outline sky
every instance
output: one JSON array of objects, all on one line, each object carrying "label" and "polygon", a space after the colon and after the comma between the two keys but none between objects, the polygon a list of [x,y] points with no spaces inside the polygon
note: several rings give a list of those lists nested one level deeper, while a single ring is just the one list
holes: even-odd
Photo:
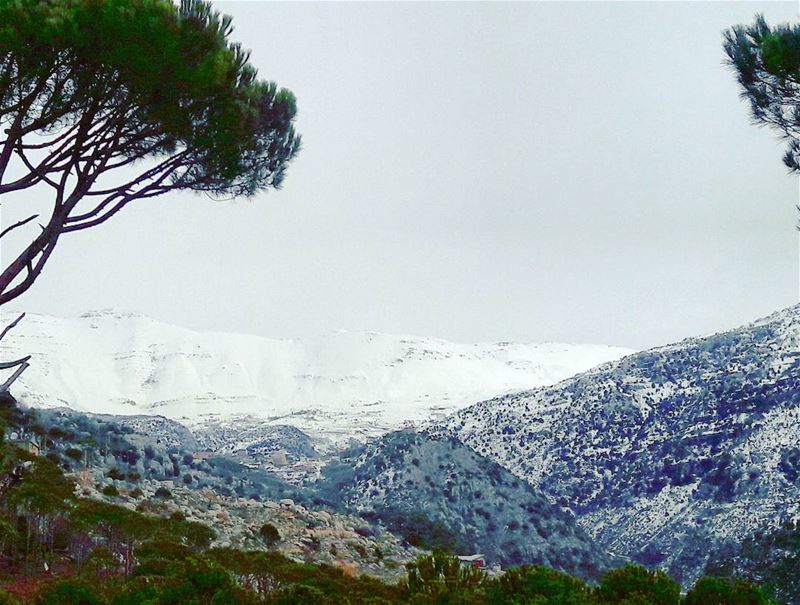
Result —
[{"label": "sky", "polygon": [[[762,12],[771,22],[797,20],[797,2],[542,3],[276,3],[255,1],[215,3],[234,18],[234,38],[250,49],[260,75],[290,89],[297,95],[303,146],[280,190],[224,202],[185,193],[134,203],[104,225],[64,237],[34,287],[10,308],[71,317],[91,309],[118,308],[194,329],[251,333],[274,337],[313,336],[340,329],[434,336],[457,341],[570,341],[645,348],[737,326],[798,302],[798,235],[794,228],[799,181],[780,163],[784,148],[775,133],[752,125],[731,71],[723,63],[722,30]],[[24,198],[3,199],[3,224],[10,224]]]}]

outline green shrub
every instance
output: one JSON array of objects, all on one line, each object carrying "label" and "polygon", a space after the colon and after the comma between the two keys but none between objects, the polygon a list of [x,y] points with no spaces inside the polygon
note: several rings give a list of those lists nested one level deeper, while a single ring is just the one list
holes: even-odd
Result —
[{"label": "green shrub", "polygon": [[275,544],[281,540],[280,534],[276,527],[272,524],[266,523],[259,529],[259,534],[264,541],[267,545],[271,546]]},{"label": "green shrub", "polygon": [[39,596],[36,602],[39,605],[103,605],[103,601],[94,587],[82,581],[73,579],[68,579],[59,581],[45,588]]},{"label": "green shrub", "polygon": [[4,591],[0,590],[0,605],[20,605],[19,601],[11,595]]},{"label": "green shrub", "polygon": [[407,594],[413,602],[450,604],[469,603],[468,597],[484,588],[487,583],[487,576],[482,570],[469,566],[462,565],[458,558],[439,551],[430,555],[421,557],[406,566],[408,572],[404,587]]},{"label": "green shrub", "polygon": [[741,579],[732,579],[712,577],[702,577],[683,600],[683,605],[770,605],[774,602],[767,596],[762,588]]},{"label": "green shrub", "polygon": [[596,593],[601,603],[615,605],[627,601],[638,604],[647,605],[678,605],[680,601],[680,585],[661,571],[652,571],[637,565],[628,565],[621,568],[610,571],[602,576]]},{"label": "green shrub", "polygon": [[523,566],[510,569],[492,586],[491,592],[494,602],[501,603],[554,603],[576,605],[592,602],[592,590],[581,580],[555,570],[544,567],[534,566]]},{"label": "green shrub", "polygon": [[111,485],[106,485],[108,486],[103,487],[101,491],[103,495],[111,497],[115,497],[119,496],[119,491],[115,486]]}]

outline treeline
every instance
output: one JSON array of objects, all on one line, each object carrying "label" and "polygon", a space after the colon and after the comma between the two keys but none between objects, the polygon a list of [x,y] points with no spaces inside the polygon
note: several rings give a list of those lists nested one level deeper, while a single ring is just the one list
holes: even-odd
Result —
[{"label": "treeline", "polygon": [[334,567],[293,562],[278,554],[215,548],[199,552],[179,541],[160,539],[141,543],[137,548],[136,566],[128,572],[121,571],[118,558],[110,550],[91,557],[91,563],[68,575],[7,583],[7,592],[0,594],[0,604],[35,603],[39,605],[234,605],[376,605],[387,604],[430,605],[770,605],[774,603],[759,587],[744,581],[709,577],[702,578],[688,594],[681,596],[678,584],[663,573],[632,565],[608,572],[596,586],[589,586],[581,580],[548,568],[528,566],[513,569],[496,578],[490,577],[481,570],[463,566],[457,558],[440,552],[425,556],[408,566],[408,579],[393,586],[370,578],[351,576]]},{"label": "treeline", "polygon": [[594,586],[567,574],[546,567],[526,566],[511,569],[498,577],[490,577],[481,570],[463,566],[458,559],[442,553],[435,553],[408,565],[408,577],[403,586],[403,602],[421,605],[770,605],[775,603],[761,587],[740,579],[708,577],[701,578],[689,593],[682,596],[679,584],[663,572],[649,570],[639,565],[630,565],[606,572]]}]

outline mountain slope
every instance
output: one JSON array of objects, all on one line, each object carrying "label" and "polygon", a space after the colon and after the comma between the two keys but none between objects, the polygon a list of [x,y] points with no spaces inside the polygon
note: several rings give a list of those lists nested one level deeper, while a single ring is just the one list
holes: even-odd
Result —
[{"label": "mountain slope", "polygon": [[800,514],[800,305],[778,313],[743,328],[629,356],[551,386],[485,401],[456,413],[438,426],[544,491],[553,501],[573,509],[581,526],[605,548],[638,561],[666,568],[685,583],[691,583],[726,545],[737,543],[752,533],[780,526],[784,519]]},{"label": "mountain slope", "polygon": [[2,341],[2,354],[6,359],[33,354],[32,365],[14,387],[15,396],[24,404],[39,406],[66,406],[82,411],[121,414],[159,414],[183,422],[192,428],[213,427],[221,420],[245,427],[271,422],[296,426],[315,437],[324,436],[336,441],[377,435],[400,427],[407,421],[421,421],[446,414],[477,400],[500,393],[552,383],[629,351],[606,346],[552,344],[526,345],[505,343],[465,345],[427,338],[340,332],[317,338],[278,340],[246,335],[194,332],[139,316],[108,311],[90,313],[74,320],[30,315]]},{"label": "mountain slope", "polygon": [[400,431],[391,433],[358,448],[338,464],[324,470],[325,476],[319,488],[328,499],[343,503],[365,516],[378,518],[396,532],[418,538],[425,547],[443,547],[465,554],[476,552],[484,554],[489,562],[508,566],[524,564],[545,565],[585,577],[597,577],[602,569],[608,565],[608,558],[576,524],[571,514],[551,504],[543,495],[499,465],[484,458],[454,438],[431,436],[424,432]]}]

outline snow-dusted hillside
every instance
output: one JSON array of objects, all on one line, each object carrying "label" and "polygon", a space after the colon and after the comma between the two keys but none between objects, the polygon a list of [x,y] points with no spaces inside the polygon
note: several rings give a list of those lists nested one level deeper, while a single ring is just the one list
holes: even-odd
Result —
[{"label": "snow-dusted hillside", "polygon": [[739,329],[631,355],[551,386],[489,400],[462,410],[438,426],[531,483],[557,503],[572,509],[580,526],[608,550],[646,564],[663,566],[687,585],[726,552],[735,552],[744,538],[780,527],[783,521],[800,518],[800,306],[795,306]]},{"label": "snow-dusted hillside", "polygon": [[281,340],[246,335],[196,332],[131,314],[106,311],[89,313],[75,320],[30,314],[2,342],[2,358],[9,359],[32,353],[32,365],[14,387],[14,394],[22,403],[43,407],[66,406],[83,411],[119,414],[159,414],[182,422],[195,429],[216,427],[220,421],[243,430],[266,422],[293,425],[316,437],[330,437],[334,442],[377,435],[400,426],[442,416],[486,397],[552,383],[630,352],[624,349],[604,346],[560,344],[456,344],[436,339],[379,334],[339,332],[316,338]]}]

